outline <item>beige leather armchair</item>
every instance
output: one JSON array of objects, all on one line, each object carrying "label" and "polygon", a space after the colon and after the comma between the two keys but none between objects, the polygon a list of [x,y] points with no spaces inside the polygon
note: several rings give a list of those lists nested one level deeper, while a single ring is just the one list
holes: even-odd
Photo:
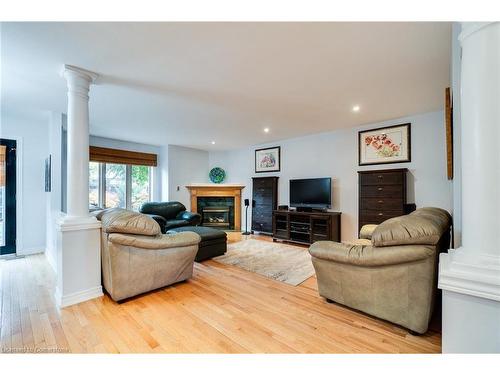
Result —
[{"label": "beige leather armchair", "polygon": [[192,232],[186,232],[171,234],[161,234],[160,227],[156,221],[146,215],[121,209],[111,209],[95,215],[102,223],[102,271],[104,287],[114,301],[119,301],[146,292],[178,282],[186,280],[192,276],[194,259],[198,250],[199,235]]},{"label": "beige leather armchair", "polygon": [[451,218],[446,211],[436,208],[421,208],[408,215],[390,219],[377,226],[363,228],[360,238],[355,244],[346,244],[327,241],[316,242],[309,249],[317,277],[319,294],[327,299],[403,326],[417,333],[426,333],[432,315],[437,287],[437,269],[438,253],[449,249]]}]

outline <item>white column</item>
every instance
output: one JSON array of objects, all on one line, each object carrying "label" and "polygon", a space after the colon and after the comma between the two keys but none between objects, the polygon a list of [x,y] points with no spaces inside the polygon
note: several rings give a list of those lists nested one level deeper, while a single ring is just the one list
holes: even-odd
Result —
[{"label": "white column", "polygon": [[71,65],[65,65],[61,75],[67,80],[68,94],[67,153],[67,214],[61,217],[57,225],[58,234],[57,243],[57,271],[56,300],[59,306],[63,307],[101,296],[102,297],[100,249],[100,222],[94,217],[89,215],[88,175],[89,161],[89,93],[90,85],[97,79],[97,74]]},{"label": "white column", "polygon": [[63,75],[67,82],[68,94],[68,106],[67,153],[67,183],[68,187],[67,200],[67,216],[81,218],[89,216],[88,192],[89,174],[88,170],[89,160],[89,91],[91,83],[93,83],[98,76],[94,73],[68,65],[64,65]]},{"label": "white column", "polygon": [[500,137],[500,23],[464,23],[459,39],[462,45],[461,93],[462,185],[462,247],[440,256],[439,286],[443,291],[443,352],[492,352],[500,351],[500,152],[498,147]]},{"label": "white column", "polygon": [[461,38],[463,51],[462,60],[462,137],[464,141],[462,147],[462,166],[463,180],[462,184],[463,200],[463,246],[486,258],[493,257],[498,259],[500,255],[500,133],[500,23],[472,25],[462,31]]}]

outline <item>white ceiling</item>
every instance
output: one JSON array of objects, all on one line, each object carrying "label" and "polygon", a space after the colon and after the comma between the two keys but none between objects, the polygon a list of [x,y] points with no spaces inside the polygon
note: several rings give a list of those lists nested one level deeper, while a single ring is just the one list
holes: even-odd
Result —
[{"label": "white ceiling", "polygon": [[[69,63],[101,74],[100,82],[91,89],[90,111],[91,133],[95,135],[158,145],[175,144],[205,149],[228,149],[385,120],[443,108],[444,88],[449,85],[451,23],[3,23],[2,28],[2,110],[43,110],[66,111],[66,86],[59,73],[63,64]],[[350,110],[355,103],[362,107],[358,114]],[[262,131],[265,127],[271,128],[267,135]]]}]

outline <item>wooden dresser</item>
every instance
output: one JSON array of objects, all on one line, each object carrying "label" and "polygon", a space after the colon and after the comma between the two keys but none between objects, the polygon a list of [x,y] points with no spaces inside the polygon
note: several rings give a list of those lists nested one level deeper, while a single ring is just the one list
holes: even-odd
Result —
[{"label": "wooden dresser", "polygon": [[252,231],[256,231],[261,233],[272,234],[273,231],[272,220],[273,211],[277,209],[278,196],[278,177],[253,177],[253,183],[252,194],[253,198],[252,221]]},{"label": "wooden dresser", "polygon": [[359,215],[358,217],[359,229],[366,224],[378,224],[390,218],[400,216],[405,214],[409,211],[407,203],[406,193],[407,189],[407,168],[401,169],[394,169],[363,171],[358,171],[359,179]]}]

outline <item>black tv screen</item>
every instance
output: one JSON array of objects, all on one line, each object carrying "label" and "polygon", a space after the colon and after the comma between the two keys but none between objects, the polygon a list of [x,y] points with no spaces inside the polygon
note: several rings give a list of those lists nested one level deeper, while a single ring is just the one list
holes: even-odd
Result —
[{"label": "black tv screen", "polygon": [[290,207],[331,208],[331,198],[332,194],[331,189],[331,178],[313,178],[311,179],[298,179],[290,180]]}]

